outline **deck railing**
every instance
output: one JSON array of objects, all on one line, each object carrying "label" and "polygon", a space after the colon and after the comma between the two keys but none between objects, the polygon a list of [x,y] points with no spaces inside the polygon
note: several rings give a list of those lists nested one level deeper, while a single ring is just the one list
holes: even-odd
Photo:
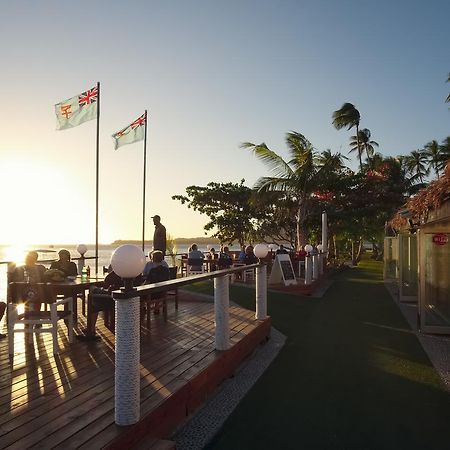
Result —
[{"label": "deck railing", "polygon": [[140,332],[139,328],[140,296],[158,292],[171,290],[202,281],[213,279],[214,283],[215,339],[215,349],[219,351],[226,351],[230,346],[229,305],[229,289],[230,277],[245,270],[256,269],[256,310],[255,319],[264,320],[267,316],[267,272],[265,263],[260,263],[190,276],[157,283],[140,286],[132,288],[132,280],[128,280],[124,289],[113,291],[113,297],[116,302],[116,317],[115,382],[115,420],[117,425],[125,426],[137,423],[140,417],[140,381],[139,377],[140,355]]}]

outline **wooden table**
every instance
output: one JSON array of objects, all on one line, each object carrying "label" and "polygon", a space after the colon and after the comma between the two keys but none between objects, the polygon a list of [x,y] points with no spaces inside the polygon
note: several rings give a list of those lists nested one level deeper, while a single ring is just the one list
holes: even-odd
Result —
[{"label": "wooden table", "polygon": [[[63,295],[66,297],[72,297],[73,301],[74,323],[77,324],[77,320],[78,316],[77,311],[77,295],[81,294],[85,295],[85,291],[92,287],[96,286],[99,287],[103,286],[104,277],[92,277],[88,279],[82,279],[81,277],[77,277],[75,280],[71,280],[67,279],[61,282],[52,282],[46,283],[52,286],[56,293]],[[88,315],[89,313],[89,306],[88,308]]]}]

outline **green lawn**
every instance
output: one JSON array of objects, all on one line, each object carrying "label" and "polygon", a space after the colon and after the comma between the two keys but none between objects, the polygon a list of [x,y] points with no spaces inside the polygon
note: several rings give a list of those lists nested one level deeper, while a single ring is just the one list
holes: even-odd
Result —
[{"label": "green lawn", "polygon": [[[269,294],[268,309],[275,327],[287,336],[287,342],[276,359],[230,417],[208,448],[213,449],[417,449],[424,450],[450,448],[450,396],[443,387],[437,374],[417,339],[383,286],[381,263],[365,259],[358,268],[350,269],[336,276],[334,283],[322,299],[318,299],[280,294]],[[246,307],[254,309],[254,290],[233,286],[231,290],[231,298]]]}]

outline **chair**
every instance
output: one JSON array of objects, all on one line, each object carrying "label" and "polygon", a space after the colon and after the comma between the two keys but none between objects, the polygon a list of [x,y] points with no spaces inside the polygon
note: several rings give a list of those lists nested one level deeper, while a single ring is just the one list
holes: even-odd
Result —
[{"label": "chair", "polygon": [[145,296],[141,296],[141,321],[145,314],[147,328],[150,328],[151,311],[155,311],[155,314],[159,313],[161,306],[163,310],[163,316],[165,323],[167,320],[167,292],[161,292]]},{"label": "chair", "polygon": [[[73,343],[73,299],[70,297],[59,299],[51,285],[46,283],[34,283],[22,284],[10,283],[12,289],[11,302],[8,303],[8,332],[9,354],[14,355],[14,333],[20,332],[28,334],[28,342],[32,342],[33,334],[48,333],[52,333],[53,343],[53,353],[57,355],[59,351],[58,340],[58,326],[60,320],[65,320],[68,330],[69,343]],[[49,306],[50,311],[43,311],[31,308],[42,303]],[[24,303],[24,311],[19,313],[18,309],[19,303]],[[16,328],[16,324],[22,324],[24,328]],[[58,309],[58,306],[64,306],[64,310]]]},{"label": "chair", "polygon": [[204,273],[204,269],[203,260],[200,258],[188,258],[186,274],[187,274],[187,276],[191,275],[200,274]]}]

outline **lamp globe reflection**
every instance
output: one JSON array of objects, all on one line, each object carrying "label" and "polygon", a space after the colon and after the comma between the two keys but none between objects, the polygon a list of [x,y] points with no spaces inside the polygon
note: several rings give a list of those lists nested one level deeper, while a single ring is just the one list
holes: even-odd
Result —
[{"label": "lamp globe reflection", "polygon": [[257,258],[262,259],[266,257],[268,253],[269,249],[268,249],[267,245],[260,243],[261,244],[257,244],[254,248],[254,253]]},{"label": "lamp globe reflection", "polygon": [[313,248],[312,245],[308,244],[306,246],[305,244],[304,250],[308,253],[310,253],[311,252]]},{"label": "lamp globe reflection", "polygon": [[78,254],[79,253],[82,257],[87,251],[87,246],[84,244],[79,244],[77,247]]},{"label": "lamp globe reflection", "polygon": [[146,262],[144,253],[139,247],[129,244],[124,244],[117,248],[113,253],[111,257],[111,266],[114,272],[123,279],[132,279],[139,275],[142,272]]}]

